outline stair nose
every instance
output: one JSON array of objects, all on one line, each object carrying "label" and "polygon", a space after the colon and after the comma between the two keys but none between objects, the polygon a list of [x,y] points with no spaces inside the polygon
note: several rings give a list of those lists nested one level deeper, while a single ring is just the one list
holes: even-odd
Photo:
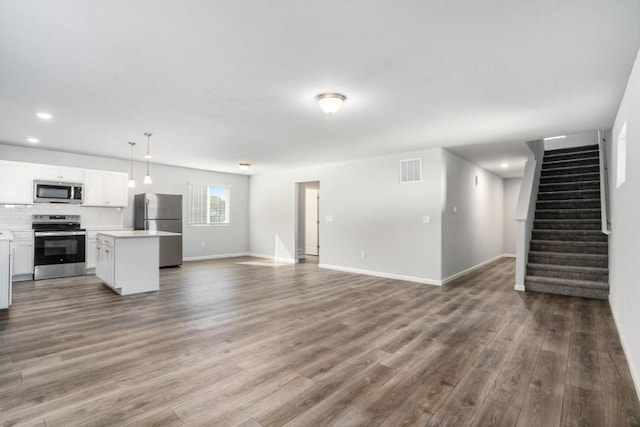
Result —
[{"label": "stair nose", "polygon": [[525,278],[525,287],[526,291],[543,292],[564,295],[590,298],[607,299],[609,287],[607,283],[603,282],[582,280],[560,279],[528,275]]},{"label": "stair nose", "polygon": [[597,254],[608,255],[608,244],[605,242],[584,242],[552,240],[532,240],[530,246],[530,251],[564,253],[570,253]]}]

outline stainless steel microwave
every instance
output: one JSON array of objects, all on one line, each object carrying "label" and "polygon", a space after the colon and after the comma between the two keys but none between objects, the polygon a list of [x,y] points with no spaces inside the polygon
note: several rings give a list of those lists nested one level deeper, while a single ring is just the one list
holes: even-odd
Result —
[{"label": "stainless steel microwave", "polygon": [[83,183],[78,183],[34,180],[34,202],[39,203],[66,203],[81,204],[83,201]]}]

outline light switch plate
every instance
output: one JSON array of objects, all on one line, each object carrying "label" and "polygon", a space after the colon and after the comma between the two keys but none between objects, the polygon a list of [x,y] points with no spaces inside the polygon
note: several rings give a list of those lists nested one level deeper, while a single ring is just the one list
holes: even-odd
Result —
[{"label": "light switch plate", "polygon": [[325,217],[325,221],[328,222],[333,222],[333,216],[331,215],[326,215]]},{"label": "light switch plate", "polygon": [[430,216],[423,216],[422,221],[424,224],[428,224],[432,221],[431,220]]}]

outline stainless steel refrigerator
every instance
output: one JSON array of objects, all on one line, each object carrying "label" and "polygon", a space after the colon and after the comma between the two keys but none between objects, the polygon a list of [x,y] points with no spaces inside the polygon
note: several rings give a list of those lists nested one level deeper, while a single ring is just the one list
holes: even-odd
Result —
[{"label": "stainless steel refrigerator", "polygon": [[[178,233],[182,233],[182,195],[144,193],[135,195],[134,204],[134,228],[137,230],[146,230],[165,231]],[[160,237],[160,267],[182,265],[182,235],[179,236],[164,236]]]}]

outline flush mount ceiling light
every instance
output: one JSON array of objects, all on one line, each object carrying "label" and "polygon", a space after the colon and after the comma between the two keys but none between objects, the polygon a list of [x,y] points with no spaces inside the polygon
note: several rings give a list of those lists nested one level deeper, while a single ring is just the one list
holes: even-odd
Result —
[{"label": "flush mount ceiling light", "polygon": [[502,169],[507,168],[509,167],[509,164],[507,163],[503,163],[500,165]]},{"label": "flush mount ceiling light", "polygon": [[544,138],[544,141],[548,141],[553,140],[566,138],[568,136],[564,135],[560,135],[558,136],[548,137]]},{"label": "flush mount ceiling light", "polygon": [[147,137],[147,149],[145,157],[146,159],[146,174],[144,178],[143,183],[148,185],[153,183],[151,182],[153,182],[149,172],[149,159],[151,158],[150,151],[150,138],[153,134],[148,132],[143,134]]},{"label": "flush mount ceiling light", "polygon": [[346,96],[338,93],[323,93],[316,96],[315,98],[321,110],[328,114],[333,114],[340,110],[343,104],[346,99]]},{"label": "flush mount ceiling light", "polygon": [[39,118],[43,120],[51,120],[53,117],[53,115],[49,113],[45,112],[37,112],[36,115]]},{"label": "flush mount ceiling light", "polygon": [[131,188],[135,188],[136,185],[133,176],[133,152],[134,146],[137,144],[134,142],[128,142],[128,143],[131,147],[130,168],[130,178],[128,182],[128,187]]},{"label": "flush mount ceiling light", "polygon": [[40,141],[39,139],[31,137],[27,137],[29,138],[26,138],[27,142],[32,143],[39,143]]},{"label": "flush mount ceiling light", "polygon": [[238,166],[239,169],[244,172],[248,171],[251,165],[250,163],[239,163]]}]

